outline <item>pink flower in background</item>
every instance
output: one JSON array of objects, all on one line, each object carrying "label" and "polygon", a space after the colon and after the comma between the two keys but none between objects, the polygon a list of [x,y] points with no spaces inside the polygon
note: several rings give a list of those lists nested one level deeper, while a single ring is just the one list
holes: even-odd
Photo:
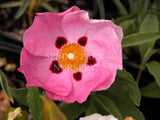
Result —
[{"label": "pink flower in background", "polygon": [[69,103],[76,101],[80,103],[84,102],[87,98],[91,91],[95,91],[104,90],[110,87],[110,85],[114,82],[116,74],[117,69],[122,69],[122,54],[121,41],[123,36],[122,29],[114,24],[108,20],[89,20],[88,12],[79,9],[79,8],[75,6],[63,12],[58,14],[49,12],[43,13],[38,13],[35,17],[34,21],[31,27],[26,30],[23,37],[23,42],[24,46],[21,53],[21,58],[19,71],[25,75],[27,82],[26,86],[31,87],[42,87],[45,91],[47,96],[52,99],[62,101]]}]

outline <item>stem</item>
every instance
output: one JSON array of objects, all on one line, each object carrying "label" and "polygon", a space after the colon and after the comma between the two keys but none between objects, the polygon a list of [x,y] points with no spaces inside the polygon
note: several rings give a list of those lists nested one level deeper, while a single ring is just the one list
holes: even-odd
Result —
[{"label": "stem", "polygon": [[139,83],[141,76],[143,70],[141,66],[140,68],[136,79],[137,85]]},{"label": "stem", "polygon": [[98,4],[99,8],[100,16],[101,19],[105,19],[105,12],[104,7],[103,0],[98,0]]},{"label": "stem", "polygon": [[143,70],[145,66],[145,64],[149,59],[151,56],[152,55],[157,51],[152,50],[154,49],[149,48],[146,52],[141,62],[140,68],[136,79],[137,84],[138,84]]}]

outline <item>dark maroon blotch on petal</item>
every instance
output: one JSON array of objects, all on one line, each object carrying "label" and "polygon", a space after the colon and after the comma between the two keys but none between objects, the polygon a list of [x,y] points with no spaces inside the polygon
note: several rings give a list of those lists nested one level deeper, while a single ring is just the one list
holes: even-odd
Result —
[{"label": "dark maroon blotch on petal", "polygon": [[75,72],[77,73],[73,73],[73,76],[76,81],[80,81],[82,78],[82,73],[80,72]]},{"label": "dark maroon blotch on petal", "polygon": [[96,64],[96,60],[93,56],[89,56],[88,59],[87,65],[88,63],[88,65],[92,65]]},{"label": "dark maroon blotch on petal", "polygon": [[61,69],[57,60],[53,61],[49,69],[53,72],[51,73],[58,73],[62,72],[62,69]]},{"label": "dark maroon blotch on petal", "polygon": [[65,43],[66,45],[67,41],[64,37],[58,37],[56,41],[56,46],[59,50]]},{"label": "dark maroon blotch on petal", "polygon": [[87,38],[88,37],[85,36],[81,37],[78,41],[78,42],[81,46],[85,46],[87,42]]}]

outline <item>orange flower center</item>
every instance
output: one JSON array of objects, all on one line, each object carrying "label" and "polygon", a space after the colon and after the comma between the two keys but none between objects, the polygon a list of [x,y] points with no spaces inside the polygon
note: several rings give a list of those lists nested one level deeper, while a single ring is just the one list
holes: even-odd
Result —
[{"label": "orange flower center", "polygon": [[85,54],[83,47],[82,47],[78,44],[72,43],[68,43],[70,44],[66,44],[63,46],[62,47],[59,51],[59,55],[58,59],[60,64],[62,67],[63,68],[69,68],[73,70],[74,71],[78,71],[80,66],[85,63],[86,63],[87,60]]}]

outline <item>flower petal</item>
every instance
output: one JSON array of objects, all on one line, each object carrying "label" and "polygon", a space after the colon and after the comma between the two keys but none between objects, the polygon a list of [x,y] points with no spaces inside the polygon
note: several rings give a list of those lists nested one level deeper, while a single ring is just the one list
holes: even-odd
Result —
[{"label": "flower petal", "polygon": [[85,50],[87,53],[87,55],[91,55],[91,56],[95,57],[95,58],[97,62],[96,64],[99,66],[104,67],[104,68],[112,70],[113,69],[122,69],[122,54],[121,41],[116,33],[114,28],[110,27],[108,27],[101,30],[91,37],[88,41],[89,43],[86,45]]},{"label": "flower petal", "polygon": [[62,29],[61,24],[62,19],[65,15],[73,12],[81,10],[77,7],[75,6],[62,13],[57,14],[55,13],[48,12],[44,13],[37,13],[37,16],[35,16],[34,21],[31,27],[28,28],[24,34],[23,39],[24,46],[27,51],[34,55],[41,56],[53,56],[58,50],[55,45],[55,44],[57,37],[65,37],[65,36]]},{"label": "flower petal", "polygon": [[[82,80],[78,81],[76,81],[73,77],[73,87],[72,91],[69,95],[65,96],[61,96],[48,91],[46,91],[47,96],[52,99],[62,101],[69,103],[71,103],[75,101],[78,101],[80,103],[85,102],[87,98],[89,95],[91,91],[99,90],[99,89],[103,90],[108,88],[112,84],[114,80],[111,73],[105,69],[98,67],[94,66],[96,67],[91,67],[83,69],[82,74]],[[105,86],[101,87],[99,86],[103,84],[105,83]]]},{"label": "flower petal", "polygon": [[47,90],[60,95],[68,95],[72,89],[72,84],[71,80],[70,71],[66,70],[64,70],[60,73],[51,73],[53,72],[49,70],[50,64],[51,64],[53,60],[50,58],[43,57],[39,56],[34,56],[28,52],[25,48],[23,48],[21,54],[20,68],[19,70],[25,75],[27,82],[27,87],[41,87]]},{"label": "flower petal", "polygon": [[[122,28],[117,26],[114,24],[109,20],[89,20],[88,12],[82,10],[80,11],[72,12],[72,13],[65,15],[62,21],[62,27],[64,32],[67,37],[67,38],[70,42],[74,42],[76,43],[78,39],[84,36],[88,38],[90,38],[98,32],[105,28],[111,27],[112,28],[115,30],[115,34],[116,34],[119,40],[120,41],[121,41],[123,36],[122,29]],[[89,44],[88,42],[87,44]]]},{"label": "flower petal", "polygon": [[62,27],[64,32],[67,37],[68,40],[73,43],[73,42],[76,43],[77,43],[77,40],[83,36],[85,36],[89,29],[88,30],[88,26],[87,23],[89,22],[88,13],[89,12],[84,11],[80,10],[82,11],[78,11],[65,15],[62,22]]}]

